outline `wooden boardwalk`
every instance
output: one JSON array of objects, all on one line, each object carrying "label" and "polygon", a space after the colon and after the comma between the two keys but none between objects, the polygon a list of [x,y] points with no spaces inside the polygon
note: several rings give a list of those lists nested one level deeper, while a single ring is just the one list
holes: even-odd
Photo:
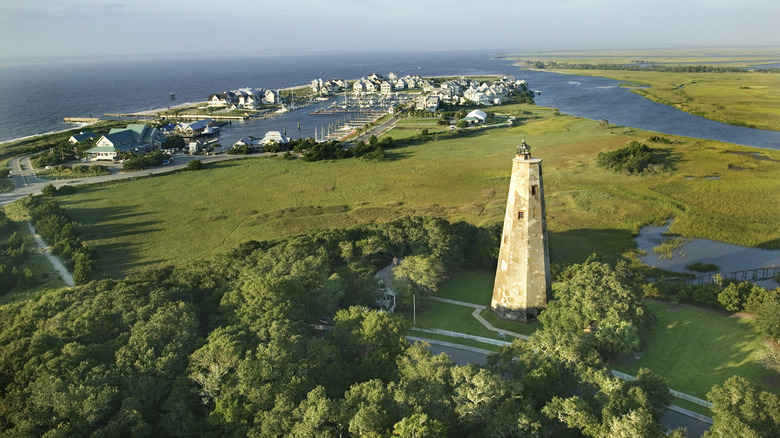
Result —
[{"label": "wooden boardwalk", "polygon": [[682,280],[689,283],[701,285],[715,283],[718,274],[724,280],[729,280],[741,282],[755,282],[768,280],[780,275],[780,266],[769,266],[753,269],[742,270],[723,274],[715,273],[705,273],[699,274],[695,277]]}]

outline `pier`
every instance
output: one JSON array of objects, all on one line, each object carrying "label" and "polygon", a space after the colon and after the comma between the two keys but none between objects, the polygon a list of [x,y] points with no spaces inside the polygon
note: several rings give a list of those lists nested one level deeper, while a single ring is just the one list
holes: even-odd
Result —
[{"label": "pier", "polygon": [[216,120],[220,119],[227,120],[245,120],[249,118],[249,115],[234,116],[214,115],[207,115],[199,114],[195,115],[189,114],[174,114],[176,115],[159,113],[151,114],[141,114],[137,113],[133,114],[125,114],[107,113],[104,117],[113,118],[123,118],[146,119],[186,119],[190,120],[207,119],[212,119]]},{"label": "pier", "polygon": [[64,117],[63,120],[67,123],[86,123],[90,124],[99,122],[100,120],[99,118],[87,117]]},{"label": "pier", "polygon": [[330,108],[328,109],[320,109],[310,112],[310,114],[315,115],[329,115],[349,113],[365,114],[369,116],[376,116],[378,117],[387,113],[387,111],[377,110],[368,110],[357,108],[349,108],[345,109],[341,108]]}]

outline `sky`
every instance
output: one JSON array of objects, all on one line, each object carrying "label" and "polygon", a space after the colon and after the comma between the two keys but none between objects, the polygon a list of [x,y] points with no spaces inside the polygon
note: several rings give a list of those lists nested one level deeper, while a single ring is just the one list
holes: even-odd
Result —
[{"label": "sky", "polygon": [[53,57],[82,58],[109,55],[137,55],[246,52],[264,54],[430,50],[482,49],[494,52],[548,50],[750,47],[780,46],[780,0],[492,0],[483,2],[471,0],[169,0],[100,1],[80,0],[0,0],[0,59],[35,59]]}]

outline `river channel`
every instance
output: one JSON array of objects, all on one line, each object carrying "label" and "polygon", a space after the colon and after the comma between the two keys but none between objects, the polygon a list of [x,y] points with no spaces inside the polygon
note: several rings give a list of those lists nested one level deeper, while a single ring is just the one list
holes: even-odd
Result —
[{"label": "river channel", "polygon": [[[716,265],[722,274],[771,266],[780,266],[780,250],[770,250],[758,248],[752,248],[703,239],[690,239],[671,252],[672,257],[666,257],[654,252],[654,248],[660,245],[666,240],[669,224],[661,226],[646,226],[641,228],[635,240],[639,249],[645,253],[639,257],[641,261],[648,265],[675,272],[696,273],[686,269],[687,265],[697,262]],[[775,288],[779,284],[773,280],[764,280],[756,283],[765,288]]]},{"label": "river channel", "polygon": [[605,78],[580,76],[538,71],[521,71],[516,74],[527,80],[531,88],[543,92],[535,98],[537,105],[557,108],[564,113],[595,120],[607,120],[612,124],[630,127],[667,134],[706,139],[757,147],[780,150],[780,131],[761,130],[725,124],[689,114],[676,108],[651,101],[619,85],[620,81]]}]

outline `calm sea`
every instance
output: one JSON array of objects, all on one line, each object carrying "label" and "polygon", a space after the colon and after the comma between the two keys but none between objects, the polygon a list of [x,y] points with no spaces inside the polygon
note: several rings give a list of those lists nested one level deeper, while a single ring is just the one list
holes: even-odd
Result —
[{"label": "calm sea", "polygon": [[[91,62],[67,62],[6,66],[0,67],[0,141],[74,127],[63,122],[62,117],[101,117],[106,113],[129,113],[189,102],[201,102],[207,100],[209,94],[244,87],[275,89],[307,84],[316,78],[328,79],[337,78],[354,79],[374,73],[417,74],[423,76],[469,75],[507,73],[509,62],[493,60],[488,52],[459,51],[455,52],[420,52],[416,53],[283,56],[234,55],[229,57],[212,55],[163,57],[144,59],[114,59]],[[327,125],[329,121],[319,118],[317,122]],[[176,101],[170,100],[170,93],[176,93]],[[309,127],[313,136],[313,122]],[[254,134],[263,136],[264,131]]]},{"label": "calm sea", "polygon": [[[127,113],[160,108],[187,102],[204,102],[211,93],[246,87],[277,89],[306,84],[317,78],[328,79],[336,78],[355,79],[372,73],[405,75],[444,76],[498,74],[511,75],[528,80],[530,88],[543,92],[535,98],[538,105],[558,108],[561,112],[595,120],[607,119],[611,124],[633,127],[661,133],[708,139],[764,148],[780,149],[780,132],[752,129],[719,123],[688,114],[669,106],[654,103],[620,86],[618,81],[603,78],[565,75],[540,71],[524,71],[483,51],[432,52],[277,56],[241,55],[193,55],[172,57],[108,59],[90,62],[66,62],[0,66],[0,142],[27,136],[75,127],[62,121],[62,117],[101,117],[106,113]],[[310,115],[313,106],[270,119],[235,122],[223,130],[220,143],[227,146],[245,135],[263,136],[269,130],[286,131],[289,137],[311,136],[329,125],[343,121],[341,116]],[[176,93],[176,101],[170,100],[170,93]]]}]

